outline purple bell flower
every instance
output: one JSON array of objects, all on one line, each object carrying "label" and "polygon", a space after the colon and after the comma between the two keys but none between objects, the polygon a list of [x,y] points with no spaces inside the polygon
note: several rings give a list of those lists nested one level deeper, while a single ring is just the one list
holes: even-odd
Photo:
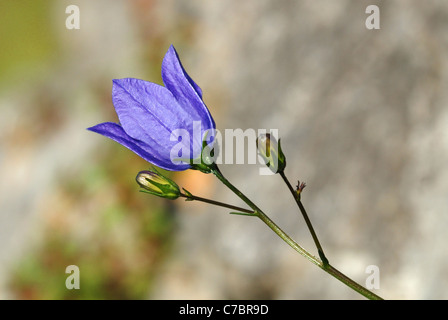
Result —
[{"label": "purple bell flower", "polygon": [[215,123],[202,98],[202,92],[198,85],[191,79],[184,69],[174,47],[170,46],[162,62],[162,77],[165,87],[149,82],[132,78],[117,79],[113,80],[112,99],[120,124],[107,122],[88,128],[88,130],[101,134],[125,146],[147,161],[163,169],[173,171],[189,170],[194,159],[196,164],[200,159],[204,141],[211,148],[214,138]]}]

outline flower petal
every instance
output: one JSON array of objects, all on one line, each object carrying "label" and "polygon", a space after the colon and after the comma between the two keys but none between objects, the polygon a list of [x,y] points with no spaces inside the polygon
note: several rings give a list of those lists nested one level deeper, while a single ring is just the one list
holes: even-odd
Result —
[{"label": "flower petal", "polygon": [[201,121],[205,130],[215,128],[215,124],[208,109],[202,100],[202,92],[197,84],[192,80],[183,67],[174,47],[171,45],[164,58],[162,64],[162,78],[166,87],[173,95],[182,108],[186,110],[190,115],[193,121]]},{"label": "flower petal", "polygon": [[169,90],[163,87],[153,83],[133,78],[113,79],[112,97],[113,103],[121,124],[128,135],[135,139],[146,141],[155,139],[161,141],[168,141],[172,130],[183,127],[188,116],[180,107]]},{"label": "flower petal", "polygon": [[189,77],[182,66],[175,49],[171,45],[162,63],[162,77],[166,87],[142,80],[131,78],[113,80],[112,98],[121,126],[115,123],[104,123],[88,129],[113,139],[136,153],[146,160],[160,167],[168,170],[179,171],[190,168],[189,163],[179,162],[174,157],[185,160],[199,158],[202,148],[202,139],[207,138],[207,143],[210,147],[214,136],[215,123],[208,109],[202,100],[202,92],[198,85]]},{"label": "flower petal", "polygon": [[160,154],[160,150],[154,149],[144,143],[129,136],[121,126],[115,123],[109,122],[104,123],[88,128],[88,130],[98,133],[115,141],[126,147],[147,161],[163,169],[173,171],[182,171],[190,168],[190,165],[186,164],[175,164],[170,161],[168,150],[168,159],[164,153]]},{"label": "flower petal", "polygon": [[[202,99],[202,91],[200,87],[195,83],[185,70],[182,65],[179,58],[176,50],[172,44],[168,50],[164,58],[162,65],[162,78],[164,78],[164,64],[167,68],[168,73],[165,75],[169,78],[172,72],[174,76],[178,75],[182,75],[181,81],[187,80],[187,81],[193,88],[196,92],[198,96]],[[165,86],[166,84],[164,80]],[[167,87],[169,90],[168,86]]]}]

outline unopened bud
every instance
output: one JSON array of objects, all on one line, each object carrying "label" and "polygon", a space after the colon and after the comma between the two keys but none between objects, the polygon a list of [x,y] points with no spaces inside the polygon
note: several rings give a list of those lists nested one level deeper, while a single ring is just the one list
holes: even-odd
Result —
[{"label": "unopened bud", "polygon": [[155,171],[142,171],[137,174],[136,180],[142,189],[143,192],[173,200],[178,198],[180,195],[180,190],[178,186],[175,182]]},{"label": "unopened bud", "polygon": [[277,144],[276,139],[269,134],[263,134],[258,137],[257,142],[257,146],[260,156],[265,160],[266,164],[272,172],[276,173],[283,172],[286,166],[286,159],[281,149],[280,139]]}]

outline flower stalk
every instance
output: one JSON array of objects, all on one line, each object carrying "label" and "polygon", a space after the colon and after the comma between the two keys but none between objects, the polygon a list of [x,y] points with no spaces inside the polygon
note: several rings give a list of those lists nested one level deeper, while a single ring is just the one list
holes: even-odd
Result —
[{"label": "flower stalk", "polygon": [[185,193],[180,193],[179,197],[183,197],[186,198],[186,201],[198,201],[230,209],[245,213],[247,215],[254,215],[254,211],[247,209],[221,202],[196,196],[184,189]]},{"label": "flower stalk", "polygon": [[311,234],[317,248],[319,256],[323,262],[324,266],[329,265],[329,262],[325,255],[322,247],[306,211],[300,199],[301,197],[301,192],[305,185],[301,188],[299,186],[299,192],[295,191],[291,185],[284,172],[284,171],[279,172],[279,173],[285,183],[288,187],[300,210],[308,228]]},{"label": "flower stalk", "polygon": [[303,205],[300,200],[302,191],[306,184],[303,183],[299,185],[296,191],[293,189],[284,172],[286,165],[286,157],[281,148],[280,139],[277,143],[277,140],[269,134],[263,134],[258,137],[256,144],[260,155],[266,161],[266,165],[275,173],[279,174],[288,187],[300,210],[317,248],[319,256],[325,266],[329,264],[322,247],[318,239],[315,231]]},{"label": "flower stalk", "polygon": [[314,256],[296,242],[287,234],[273,221],[257,206],[238,189],[225,178],[216,165],[213,165],[212,172],[218,179],[239,197],[250,207],[254,210],[254,214],[259,218],[284,241],[297,252],[326,272],[365,297],[371,300],[383,300],[382,298],[359,284],[342,273],[327,262],[325,263]]}]

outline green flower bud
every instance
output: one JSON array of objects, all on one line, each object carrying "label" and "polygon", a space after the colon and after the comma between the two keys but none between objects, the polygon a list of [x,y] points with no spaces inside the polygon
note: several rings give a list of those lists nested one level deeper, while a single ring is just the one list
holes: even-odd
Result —
[{"label": "green flower bud", "polygon": [[136,180],[142,189],[141,191],[147,193],[172,200],[177,199],[180,195],[180,190],[177,184],[173,181],[162,175],[158,172],[154,170],[155,171],[142,171],[137,174]]},{"label": "green flower bud", "polygon": [[258,137],[257,142],[257,146],[259,153],[266,162],[266,164],[272,172],[276,173],[283,172],[286,166],[286,159],[284,154],[281,148],[280,139],[277,144],[276,139],[269,134],[263,134]]}]

